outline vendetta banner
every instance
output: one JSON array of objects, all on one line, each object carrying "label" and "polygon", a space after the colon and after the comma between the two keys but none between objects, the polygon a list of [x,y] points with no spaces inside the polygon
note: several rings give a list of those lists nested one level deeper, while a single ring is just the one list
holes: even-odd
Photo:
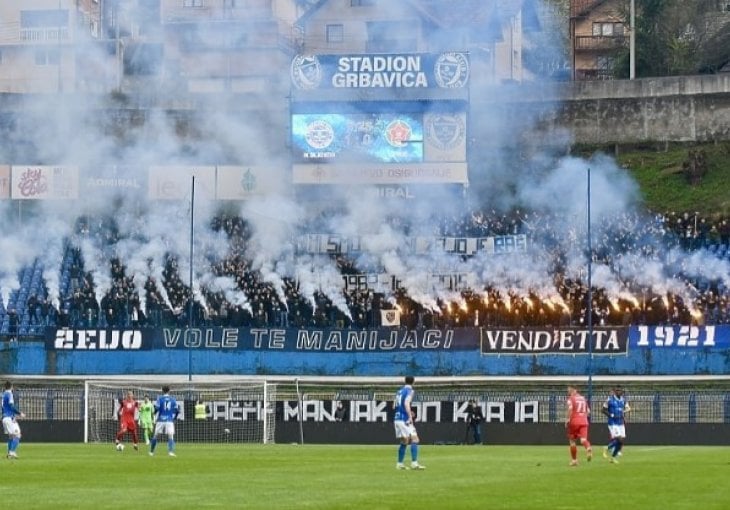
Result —
[{"label": "vendetta banner", "polygon": [[629,327],[624,327],[598,327],[591,330],[584,328],[530,328],[508,329],[482,329],[480,337],[481,353],[486,354],[532,355],[547,354],[592,354],[605,355],[628,354],[629,336]]}]

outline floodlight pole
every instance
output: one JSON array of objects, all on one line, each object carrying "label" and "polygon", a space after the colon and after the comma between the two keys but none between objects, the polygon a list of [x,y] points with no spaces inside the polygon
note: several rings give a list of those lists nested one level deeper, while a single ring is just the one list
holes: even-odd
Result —
[{"label": "floodlight pole", "polygon": [[629,32],[630,40],[629,42],[630,46],[629,50],[630,64],[629,79],[635,79],[636,61],[636,53],[635,49],[636,39],[635,14],[635,0],[630,0],[630,34]]},{"label": "floodlight pole", "polygon": [[298,402],[298,418],[299,426],[300,444],[303,445],[304,443],[303,422],[304,406],[303,397],[300,391],[299,382],[299,378],[295,378],[295,384]]},{"label": "floodlight pole", "polygon": [[187,334],[188,348],[188,381],[192,381],[192,338],[191,338],[193,326],[193,305],[194,301],[193,284],[193,274],[194,236],[194,206],[195,202],[194,198],[195,194],[195,176],[192,176],[191,189],[190,218],[190,235],[189,258],[189,275],[190,297],[188,316],[188,330]]},{"label": "floodlight pole", "polygon": [[593,369],[592,365],[593,359],[593,324],[592,317],[593,313],[592,300],[592,247],[591,224],[591,171],[589,167],[587,170],[587,242],[588,246],[587,283],[588,287],[587,298],[587,315],[588,339],[588,364],[587,368],[588,384],[587,395],[589,404],[592,398],[592,376]]}]

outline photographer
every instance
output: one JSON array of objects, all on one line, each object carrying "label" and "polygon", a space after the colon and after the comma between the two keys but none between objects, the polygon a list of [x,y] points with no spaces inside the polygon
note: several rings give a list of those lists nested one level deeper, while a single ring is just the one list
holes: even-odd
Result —
[{"label": "photographer", "polygon": [[467,426],[466,431],[465,444],[469,444],[469,435],[471,431],[473,439],[473,444],[482,444],[481,433],[481,425],[484,420],[484,415],[481,407],[475,400],[470,400],[467,409],[467,416],[466,420]]}]

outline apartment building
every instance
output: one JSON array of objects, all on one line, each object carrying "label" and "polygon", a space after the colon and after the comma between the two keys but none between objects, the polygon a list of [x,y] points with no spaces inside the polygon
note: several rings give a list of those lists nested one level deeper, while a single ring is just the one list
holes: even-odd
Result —
[{"label": "apartment building", "polygon": [[0,92],[18,93],[148,91],[188,93],[247,92],[264,91],[281,82],[295,49],[294,22],[301,13],[301,3],[294,0],[24,0],[24,2],[0,2]]},{"label": "apartment building", "polygon": [[285,82],[292,55],[299,53],[376,53],[455,51],[469,51],[475,79],[497,83],[530,79],[522,61],[526,18],[534,19],[534,0],[466,0],[455,4],[438,0],[28,0],[0,3],[0,92],[31,93],[69,92],[156,91],[166,94],[185,93],[255,93],[269,90]]},{"label": "apartment building", "polygon": [[296,48],[293,25],[300,12],[296,0],[160,0],[161,41],[163,54],[159,70],[160,78],[166,88],[183,92],[204,93],[259,93],[268,92],[286,82],[289,64]]},{"label": "apartment building", "polygon": [[109,63],[114,61],[113,49],[101,44],[101,0],[24,0],[20,2],[0,2],[0,92],[32,93],[70,92],[80,90],[106,90],[113,79]]}]

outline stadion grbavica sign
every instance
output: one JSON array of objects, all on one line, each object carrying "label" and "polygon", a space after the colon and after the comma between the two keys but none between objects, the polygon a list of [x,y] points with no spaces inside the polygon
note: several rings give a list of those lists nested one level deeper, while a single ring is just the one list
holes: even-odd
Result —
[{"label": "stadion grbavica sign", "polygon": [[457,52],[448,52],[439,54],[370,54],[348,55],[296,55],[291,63],[291,75],[292,83],[297,89],[308,90],[335,88],[360,89],[407,88],[431,88],[452,89],[463,88],[468,84],[469,74],[469,62],[467,53]]}]

